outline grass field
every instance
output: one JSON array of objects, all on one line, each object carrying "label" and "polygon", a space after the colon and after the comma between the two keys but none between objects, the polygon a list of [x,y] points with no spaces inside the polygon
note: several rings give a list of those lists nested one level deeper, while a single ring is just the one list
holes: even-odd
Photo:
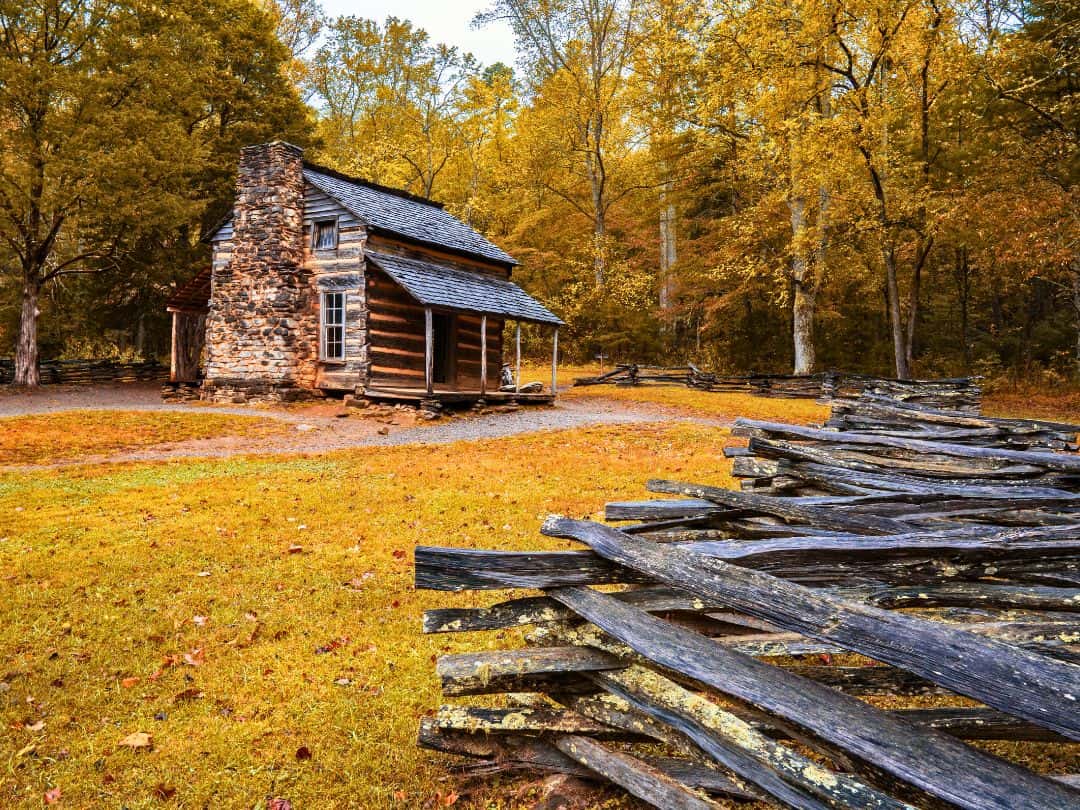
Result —
[{"label": "grass field", "polygon": [[70,460],[134,450],[168,443],[227,436],[264,436],[283,432],[288,425],[266,418],[209,413],[75,410],[48,414],[0,418],[0,465],[38,464]]},{"label": "grass field", "polygon": [[[4,720],[0,807],[39,807],[47,790],[60,788],[64,807],[157,808],[167,796],[183,807],[263,808],[267,797],[289,798],[295,807],[419,808],[450,792],[437,758],[414,747],[419,716],[439,704],[433,661],[439,653],[507,643],[497,634],[422,637],[417,630],[424,607],[485,603],[492,596],[415,593],[411,587],[414,544],[514,548],[569,545],[539,537],[537,530],[545,514],[594,515],[609,498],[642,496],[644,479],[660,473],[728,486],[728,463],[719,455],[727,431],[694,425],[638,425],[542,434],[456,446],[359,450],[321,456],[101,466],[0,475],[0,701]],[[131,748],[121,742],[140,732],[151,735],[152,748]],[[513,806],[484,801],[469,807]]]},{"label": "grass field", "polygon": [[[417,808],[446,806],[462,785],[446,778],[445,761],[414,746],[417,721],[440,702],[433,662],[442,653],[514,645],[513,635],[421,636],[419,618],[426,607],[487,604],[508,594],[443,594],[413,591],[412,548],[419,544],[504,548],[572,547],[536,532],[547,513],[595,517],[606,500],[642,497],[645,478],[667,476],[732,487],[722,448],[730,437],[724,428],[684,423],[581,429],[434,447],[372,448],[318,455],[97,465],[0,474],[0,752],[8,766],[0,772],[0,807],[41,807],[47,791],[60,791],[61,806],[119,808],[181,807],[264,808],[269,797],[288,798],[294,807]],[[197,413],[72,413],[0,421],[0,455],[6,464],[80,458],[168,441],[280,429],[264,419]],[[572,390],[570,397],[613,396],[725,419],[739,415],[819,422],[826,410],[810,401],[772,400],[662,388],[605,389]],[[518,788],[489,784],[483,793],[460,796],[455,805],[488,810],[529,806]],[[1034,401],[1040,415],[1068,418],[1071,402]],[[1021,400],[1002,400],[1000,409],[1024,408]]]}]

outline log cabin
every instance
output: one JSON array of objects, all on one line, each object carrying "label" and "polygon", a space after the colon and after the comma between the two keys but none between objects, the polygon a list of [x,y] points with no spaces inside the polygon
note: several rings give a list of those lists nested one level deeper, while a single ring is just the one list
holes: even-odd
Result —
[{"label": "log cabin", "polygon": [[[554,400],[559,318],[510,280],[516,260],[434,201],[351,177],[305,161],[301,149],[283,141],[246,147],[241,152],[235,204],[230,217],[211,234],[212,263],[173,293],[166,304],[173,318],[171,380],[175,385],[200,382],[200,397],[213,401],[277,401],[301,398],[316,392],[351,393],[371,399],[421,402],[497,400],[548,402]],[[550,388],[532,393],[520,391],[521,323],[551,328],[552,372]],[[516,372],[512,386],[499,386],[504,354],[503,335],[512,324]]]}]

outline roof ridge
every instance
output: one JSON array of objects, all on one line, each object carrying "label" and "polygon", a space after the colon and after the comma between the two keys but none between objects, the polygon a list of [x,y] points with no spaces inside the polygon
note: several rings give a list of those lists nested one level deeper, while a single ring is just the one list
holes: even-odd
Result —
[{"label": "roof ridge", "polygon": [[387,186],[341,172],[326,166],[305,160],[303,163],[303,167],[343,181],[355,184],[442,210],[445,208],[444,203],[400,189]]}]

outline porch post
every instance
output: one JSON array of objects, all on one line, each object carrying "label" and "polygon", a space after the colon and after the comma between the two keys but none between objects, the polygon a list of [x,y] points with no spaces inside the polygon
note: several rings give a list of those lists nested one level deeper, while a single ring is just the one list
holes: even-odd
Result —
[{"label": "porch post", "polygon": [[170,382],[178,382],[178,354],[180,350],[179,339],[179,326],[178,322],[179,314],[175,309],[171,311],[172,320],[171,323],[171,347],[170,370]]},{"label": "porch post", "polygon": [[433,394],[433,366],[434,362],[433,341],[433,320],[431,307],[425,308],[425,384],[426,392],[429,396]]},{"label": "porch post", "polygon": [[480,372],[481,376],[480,383],[480,394],[482,399],[486,393],[487,379],[487,316],[485,313],[481,318],[480,334],[481,346]]},{"label": "porch post", "polygon": [[555,327],[553,334],[553,348],[551,374],[551,393],[554,398],[557,391],[557,369],[558,347],[558,327]]},{"label": "porch post", "polygon": [[521,325],[520,321],[516,321],[516,332],[515,336],[516,346],[516,362],[515,385],[515,393],[519,393],[521,381],[520,377],[521,371]]}]

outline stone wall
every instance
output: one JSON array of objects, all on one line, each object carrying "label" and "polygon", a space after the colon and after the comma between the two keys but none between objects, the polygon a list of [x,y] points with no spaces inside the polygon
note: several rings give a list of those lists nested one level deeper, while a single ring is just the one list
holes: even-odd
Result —
[{"label": "stone wall", "polygon": [[301,149],[281,141],[243,148],[239,168],[229,261],[214,264],[206,337],[205,398],[219,400],[294,398],[298,390],[313,388],[317,372],[318,321],[309,269],[305,266],[304,186]]}]

